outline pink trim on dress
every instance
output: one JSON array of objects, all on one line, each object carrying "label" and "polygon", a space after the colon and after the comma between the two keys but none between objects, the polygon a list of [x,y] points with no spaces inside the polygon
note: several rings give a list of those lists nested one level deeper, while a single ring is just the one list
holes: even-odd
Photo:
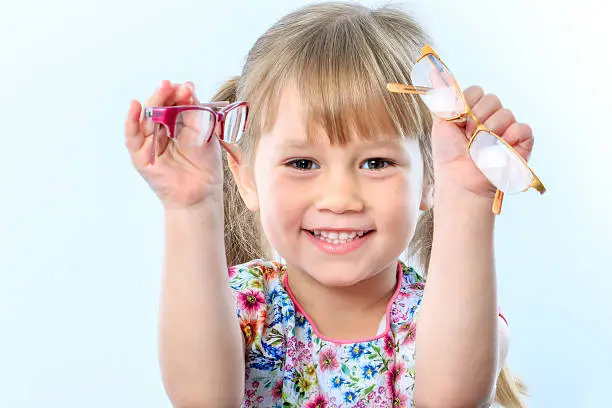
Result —
[{"label": "pink trim on dress", "polygon": [[503,319],[507,326],[509,326],[508,322],[504,315],[502,314],[501,307],[498,306],[498,316]]},{"label": "pink trim on dress", "polygon": [[295,297],[289,286],[288,279],[288,273],[285,273],[283,277],[283,284],[286,290],[294,304],[295,308],[302,314],[303,314],[308,321],[317,337],[323,340],[337,344],[348,344],[368,342],[382,338],[383,338],[391,331],[391,309],[401,289],[403,281],[403,272],[400,261],[398,262],[397,285],[393,295],[389,301],[387,306],[385,315],[386,323],[386,328],[385,332],[373,337],[361,340],[349,341],[329,338],[321,334],[308,314],[303,309]]}]

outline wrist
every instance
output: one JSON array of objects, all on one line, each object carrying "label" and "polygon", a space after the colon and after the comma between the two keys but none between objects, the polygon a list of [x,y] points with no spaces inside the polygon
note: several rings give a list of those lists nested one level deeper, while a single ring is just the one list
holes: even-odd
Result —
[{"label": "wrist", "polygon": [[436,216],[437,216],[441,209],[445,210],[449,208],[453,214],[459,211],[480,212],[484,214],[492,216],[492,208],[494,201],[494,195],[483,195],[469,190],[457,185],[454,181],[443,178],[437,178],[435,183],[434,194],[434,209],[438,210]]},{"label": "wrist", "polygon": [[174,202],[170,201],[166,202],[162,202],[164,213],[171,216],[176,214],[198,216],[196,215],[208,212],[220,206],[222,209],[223,203],[223,190],[218,188],[218,191],[212,191],[200,200],[192,202],[188,204]]},{"label": "wrist", "polygon": [[200,202],[188,206],[178,205],[164,205],[164,216],[167,223],[176,224],[188,224],[201,227],[203,224],[211,226],[216,225],[223,227],[224,212],[223,205],[223,198],[222,194],[209,195],[208,197]]},{"label": "wrist", "polygon": [[453,241],[479,242],[484,247],[485,242],[493,243],[495,224],[495,216],[492,210],[494,199],[482,196],[454,184],[443,182],[436,186],[436,191],[434,195],[434,246],[438,247],[441,241],[449,239]]}]

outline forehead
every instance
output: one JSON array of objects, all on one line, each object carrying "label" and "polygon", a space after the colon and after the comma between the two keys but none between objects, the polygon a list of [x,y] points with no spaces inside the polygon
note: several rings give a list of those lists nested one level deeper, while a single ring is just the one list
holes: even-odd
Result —
[{"label": "forehead", "polygon": [[294,86],[286,86],[280,94],[277,103],[269,106],[268,119],[261,136],[272,136],[279,139],[278,142],[287,143],[344,145],[354,142],[381,142],[401,144],[407,137],[401,137],[382,101],[369,101],[360,106],[352,104],[351,108],[344,106],[330,106],[310,98]]}]

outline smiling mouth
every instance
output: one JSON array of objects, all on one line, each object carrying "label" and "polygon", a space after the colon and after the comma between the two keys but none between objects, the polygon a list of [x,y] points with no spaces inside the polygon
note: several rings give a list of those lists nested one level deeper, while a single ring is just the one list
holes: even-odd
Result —
[{"label": "smiling mouth", "polygon": [[304,230],[306,231],[319,240],[333,244],[344,244],[364,237],[374,231],[372,230],[365,230],[343,231],[336,231],[314,230]]}]

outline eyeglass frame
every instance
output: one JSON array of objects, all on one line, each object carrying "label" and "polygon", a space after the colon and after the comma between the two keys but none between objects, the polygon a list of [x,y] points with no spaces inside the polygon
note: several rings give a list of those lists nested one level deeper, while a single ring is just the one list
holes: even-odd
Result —
[{"label": "eyeglass frame", "polygon": [[[477,126],[468,141],[467,149],[469,150],[477,134],[481,131],[487,132],[505,144],[522,162],[532,175],[533,179],[530,185],[520,192],[524,192],[533,188],[541,194],[545,193],[546,189],[540,180],[521,155],[501,137],[484,125],[474,114],[466,100],[465,96],[454,75],[431,46],[428,44],[422,48],[420,58],[416,61],[415,65],[431,54],[446,70],[450,76],[456,89],[463,100],[464,110],[461,114],[448,118],[443,118],[432,112],[436,116],[441,119],[453,123],[463,123],[467,121],[468,117],[472,118],[475,122]],[[386,87],[389,92],[395,93],[425,95],[433,88],[396,83],[388,83]],[[496,188],[496,191],[492,211],[496,215],[500,214],[504,196],[504,192]]]},{"label": "eyeglass frame", "polygon": [[[175,131],[176,125],[176,121],[180,113],[188,111],[206,111],[212,115],[213,121],[210,132],[205,138],[207,144],[216,133],[221,145],[234,160],[238,163],[238,160],[233,152],[225,145],[224,136],[224,130],[225,120],[228,113],[237,108],[242,107],[246,109],[242,132],[245,132],[249,110],[249,106],[247,102],[243,101],[238,101],[231,103],[224,101],[220,102],[213,102],[203,103],[196,105],[186,105],[155,107],[145,107],[143,113],[143,120],[152,120],[153,123],[164,125],[168,130],[168,139],[175,141],[176,139]],[[151,164],[154,164],[155,150],[151,151]],[[156,146],[156,139],[152,142]]]}]

